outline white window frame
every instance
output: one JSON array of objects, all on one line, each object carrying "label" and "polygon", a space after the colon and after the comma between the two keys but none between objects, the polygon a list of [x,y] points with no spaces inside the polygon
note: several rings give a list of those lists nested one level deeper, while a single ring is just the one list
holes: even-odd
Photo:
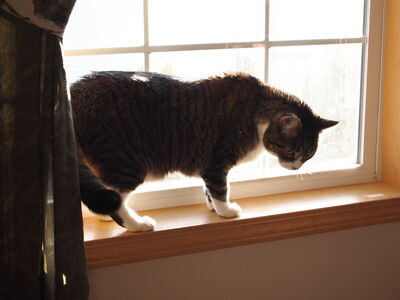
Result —
[{"label": "white window frame", "polygon": [[[340,170],[330,170],[318,171],[311,174],[302,174],[301,179],[297,175],[266,178],[231,183],[231,199],[259,196],[271,194],[336,186],[362,183],[379,181],[381,177],[381,170],[379,142],[379,135],[382,86],[383,43],[386,0],[365,0],[363,36],[358,38],[293,40],[270,41],[268,36],[269,0],[266,0],[265,23],[265,41],[258,41],[223,43],[149,46],[148,0],[143,0],[144,20],[144,45],[136,47],[125,47],[67,50],[63,51],[65,56],[99,55],[105,54],[144,53],[144,71],[150,71],[150,54],[158,52],[200,50],[227,49],[265,47],[265,82],[268,82],[268,57],[270,48],[279,46],[321,45],[362,43],[363,55],[360,104],[359,143],[358,163],[354,167]],[[134,202],[132,206],[137,210],[141,210],[199,203],[204,201],[202,188],[197,186],[191,186],[157,191],[136,193]]]}]

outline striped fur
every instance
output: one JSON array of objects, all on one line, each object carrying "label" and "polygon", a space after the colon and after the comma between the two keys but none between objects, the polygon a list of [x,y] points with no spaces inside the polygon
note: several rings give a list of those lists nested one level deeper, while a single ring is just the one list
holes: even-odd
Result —
[{"label": "striped fur", "polygon": [[[80,167],[82,199],[93,212],[112,215],[116,221],[124,226],[124,219],[117,215],[118,210],[124,209],[120,195],[132,191],[146,179],[152,177],[161,178],[171,172],[177,171],[189,176],[201,176],[205,182],[208,201],[220,201],[226,203],[212,206],[220,215],[230,217],[238,214],[240,209],[229,204],[227,176],[229,170],[261,144],[284,164],[290,163],[291,158],[285,148],[293,147],[293,162],[308,159],[315,153],[319,132],[324,128],[334,125],[334,121],[324,120],[314,115],[309,107],[293,96],[267,86],[252,76],[238,73],[196,81],[184,81],[160,74],[140,72],[96,72],[84,78],[71,86],[72,103],[75,131],[83,156]],[[300,127],[286,129],[296,123],[290,124],[292,114],[300,120]],[[292,129],[291,136],[282,133]],[[285,116],[285,125],[281,120]],[[264,129],[260,136],[260,128]]]}]

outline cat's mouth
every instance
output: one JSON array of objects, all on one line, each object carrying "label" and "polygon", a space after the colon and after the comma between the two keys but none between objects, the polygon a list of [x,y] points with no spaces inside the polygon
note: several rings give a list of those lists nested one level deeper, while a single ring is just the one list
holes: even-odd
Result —
[{"label": "cat's mouth", "polygon": [[276,153],[271,150],[270,151],[267,147],[267,152],[268,152],[273,155],[277,157],[280,165],[285,168],[291,170],[297,170],[302,166],[304,162],[301,161],[301,159],[296,159],[298,160],[288,162],[288,161],[281,160]]},{"label": "cat's mouth", "polygon": [[300,160],[297,160],[290,162],[279,160],[279,164],[283,167],[290,170],[298,170],[303,164],[304,163]]}]

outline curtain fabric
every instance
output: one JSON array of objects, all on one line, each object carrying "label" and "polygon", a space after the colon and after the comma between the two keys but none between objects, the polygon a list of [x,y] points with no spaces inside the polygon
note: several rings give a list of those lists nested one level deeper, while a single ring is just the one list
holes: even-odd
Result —
[{"label": "curtain fabric", "polygon": [[[0,299],[75,299],[88,299],[88,286],[84,253],[81,210],[79,194],[75,141],[60,44],[62,31],[74,4],[74,0],[44,1],[0,0]],[[21,2],[25,5],[35,10],[22,10]],[[35,11],[34,16],[25,13]]]},{"label": "curtain fabric", "polygon": [[0,0],[0,7],[11,14],[20,18],[45,30],[61,37],[66,26],[67,22],[76,0]]}]

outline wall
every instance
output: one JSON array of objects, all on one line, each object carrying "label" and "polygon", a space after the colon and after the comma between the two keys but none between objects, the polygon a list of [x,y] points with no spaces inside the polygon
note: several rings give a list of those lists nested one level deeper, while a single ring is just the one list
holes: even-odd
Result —
[{"label": "wall", "polygon": [[108,300],[112,299],[125,300],[204,300],[224,299],[235,300],[294,300],[299,299],[312,300],[329,299],[352,300],[400,300],[400,223],[387,224],[271,242],[254,245],[207,252],[93,270],[89,272],[91,290],[90,300]]},{"label": "wall", "polygon": [[400,186],[400,16],[400,1],[396,0],[387,0],[387,7],[386,41],[385,46],[384,98],[383,109],[382,161],[383,167],[383,180],[390,183]]}]

